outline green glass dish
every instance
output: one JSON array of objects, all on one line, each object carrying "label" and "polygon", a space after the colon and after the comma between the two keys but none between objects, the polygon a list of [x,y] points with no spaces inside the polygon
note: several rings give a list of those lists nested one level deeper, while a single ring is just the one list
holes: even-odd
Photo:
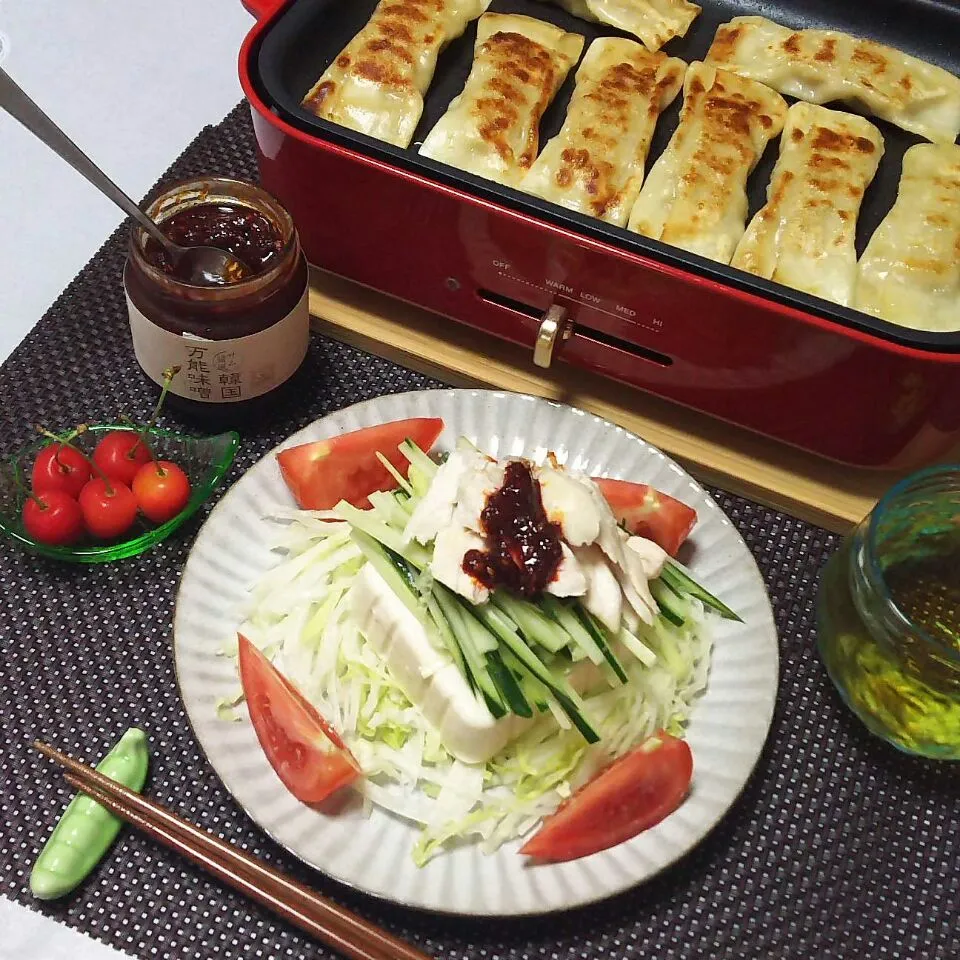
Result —
[{"label": "green glass dish", "polygon": [[[59,560],[78,563],[109,562],[137,555],[161,542],[191,517],[214,492],[232,463],[239,445],[239,435],[233,431],[207,437],[193,437],[158,428],[147,430],[148,442],[157,458],[174,461],[185,471],[191,483],[191,496],[185,508],[173,518],[160,525],[153,525],[139,514],[129,535],[123,540],[99,543],[87,542],[68,547],[52,546],[36,541],[25,531],[21,517],[34,460],[38,453],[54,441],[43,437],[0,462],[0,531],[32,552]],[[84,454],[91,455],[100,436],[112,430],[132,431],[130,425],[103,424],[90,427],[73,442]]]}]

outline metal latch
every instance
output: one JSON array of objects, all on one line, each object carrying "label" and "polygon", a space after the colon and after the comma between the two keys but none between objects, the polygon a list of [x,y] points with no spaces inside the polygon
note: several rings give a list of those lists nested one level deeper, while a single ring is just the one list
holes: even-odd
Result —
[{"label": "metal latch", "polygon": [[539,327],[533,355],[534,364],[542,368],[550,368],[553,357],[554,351],[558,343],[568,340],[573,335],[573,325],[564,306],[556,304],[550,306],[544,315]]}]

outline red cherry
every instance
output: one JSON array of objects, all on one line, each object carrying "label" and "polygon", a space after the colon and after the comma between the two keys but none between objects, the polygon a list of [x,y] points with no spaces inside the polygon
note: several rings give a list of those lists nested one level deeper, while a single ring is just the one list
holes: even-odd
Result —
[{"label": "red cherry", "polygon": [[25,530],[35,541],[54,546],[68,546],[74,544],[84,535],[84,525],[82,512],[79,503],[65,491],[53,489],[30,497],[25,501],[22,512],[22,518]]},{"label": "red cherry", "polygon": [[156,523],[163,523],[180,513],[189,501],[191,489],[190,483],[184,471],[174,463],[167,461],[158,461],[149,463],[141,467],[134,479],[132,488],[140,509],[147,518]]},{"label": "red cherry", "polygon": [[75,499],[91,476],[91,468],[89,462],[76,448],[58,443],[53,443],[42,449],[34,462],[31,480],[33,491],[39,493],[55,490],[63,491]]},{"label": "red cherry", "polygon": [[93,477],[84,487],[80,494],[79,504],[87,530],[95,537],[106,540],[119,537],[128,531],[136,518],[137,502],[131,490],[126,484],[112,480],[109,485],[100,477]]},{"label": "red cherry", "polygon": [[111,481],[115,480],[129,487],[141,466],[152,460],[150,452],[135,431],[114,430],[108,433],[99,441],[94,451],[93,458],[94,463]]}]

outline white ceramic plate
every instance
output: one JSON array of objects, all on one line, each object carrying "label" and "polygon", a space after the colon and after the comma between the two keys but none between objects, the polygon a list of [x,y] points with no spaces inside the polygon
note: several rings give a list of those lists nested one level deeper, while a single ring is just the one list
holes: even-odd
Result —
[{"label": "white ceramic plate", "polygon": [[533,866],[516,853],[516,843],[485,857],[474,845],[458,847],[417,869],[410,855],[417,828],[378,809],[368,819],[358,810],[327,817],[299,803],[285,789],[267,762],[249,723],[218,720],[215,703],[237,687],[234,663],[216,653],[237,627],[248,587],[277,560],[269,545],[277,530],[263,518],[272,506],[292,504],[272,452],[246,473],[217,505],[195,541],[182,578],[175,617],[175,656],[180,688],[190,720],[210,762],[234,798],[271,837],[315,868],[353,887],[407,906],[460,914],[506,916],[566,909],[613,895],[653,876],[697,844],[726,812],[743,787],[760,754],[771,720],[778,680],[778,645],[772,613],[758,568],[742,539],[709,495],[672,460],[625,430],[583,411],[523,395],[477,390],[442,390],[383,396],[331,414],[286,440],[285,447],[392,420],[415,416],[441,416],[446,426],[439,445],[446,449],[462,434],[493,455],[542,458],[549,449],[577,470],[649,483],[695,507],[699,516],[688,560],[697,579],[745,618],[743,625],[724,621],[717,629],[708,690],[695,706],[687,734],[696,765],[691,793],[675,812],[654,828],[610,850],[571,863]]}]

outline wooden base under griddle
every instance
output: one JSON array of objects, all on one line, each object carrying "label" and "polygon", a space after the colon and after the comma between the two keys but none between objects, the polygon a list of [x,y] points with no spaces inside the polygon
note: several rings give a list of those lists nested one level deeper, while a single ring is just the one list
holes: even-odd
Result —
[{"label": "wooden base under griddle", "polygon": [[[879,496],[904,474],[895,472],[863,470],[831,462],[681,407],[641,391],[561,363],[546,371],[532,365],[531,352],[315,268],[311,270],[310,309],[317,331],[456,386],[488,387],[527,393],[568,403],[618,423],[671,455],[699,479],[839,532],[845,532],[870,511]],[[960,462],[958,450],[943,462]]]}]

